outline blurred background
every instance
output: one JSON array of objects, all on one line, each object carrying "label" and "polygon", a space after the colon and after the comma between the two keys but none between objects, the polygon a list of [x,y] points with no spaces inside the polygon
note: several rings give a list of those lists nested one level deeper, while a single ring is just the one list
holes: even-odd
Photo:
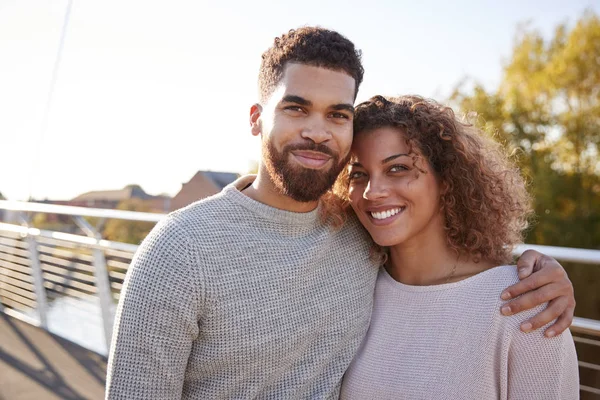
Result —
[{"label": "blurred background", "polygon": [[[166,213],[216,192],[242,174],[254,171],[259,155],[259,140],[251,136],[248,122],[249,108],[257,99],[256,83],[261,53],[283,32],[302,25],[318,25],[341,32],[362,49],[366,74],[357,102],[378,94],[417,94],[436,99],[468,117],[505,146],[518,161],[535,200],[536,217],[524,241],[529,244],[600,250],[600,4],[597,0],[501,1],[314,1],[292,2],[260,1],[16,0],[0,0],[0,199],[109,210]],[[14,209],[0,208],[0,222],[7,223],[0,235],[0,305],[42,323],[58,344],[64,337],[90,351],[77,358],[99,388],[103,383],[103,359],[108,351],[102,320],[111,315],[131,254],[155,223],[152,215],[132,220],[130,214],[61,213],[66,209]],[[101,389],[73,389],[53,365],[32,338],[22,351],[33,353],[32,365],[0,346],[0,373],[14,380],[0,379],[0,398],[33,398],[15,383],[27,374],[53,398],[101,398]],[[598,253],[561,260],[576,288],[577,316],[600,321],[600,268],[590,262]],[[581,371],[582,379],[599,390],[582,392],[582,398],[600,398],[600,355],[598,344],[582,347],[578,343],[579,358],[596,366]],[[28,328],[13,320],[3,333],[22,340]],[[108,280],[102,290],[96,269],[101,245]],[[55,233],[96,238],[93,244],[74,238],[58,240]],[[44,358],[40,368],[53,371],[54,381],[33,367]],[[35,290],[35,265],[39,266],[42,291]],[[103,290],[110,294],[110,306],[95,298]],[[36,243],[27,242],[34,233],[18,229],[41,229]],[[48,314],[41,317],[39,306],[41,295]],[[80,354],[66,345],[66,354]]]}]

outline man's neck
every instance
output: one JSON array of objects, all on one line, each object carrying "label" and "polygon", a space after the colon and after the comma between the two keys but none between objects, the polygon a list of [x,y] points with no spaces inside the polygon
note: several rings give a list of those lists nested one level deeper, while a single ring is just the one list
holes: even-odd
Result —
[{"label": "man's neck", "polygon": [[244,190],[243,193],[254,200],[275,208],[288,211],[301,213],[313,211],[318,205],[318,201],[310,202],[299,202],[287,196],[280,193],[275,186],[268,175],[259,171],[257,176],[253,183]]}]

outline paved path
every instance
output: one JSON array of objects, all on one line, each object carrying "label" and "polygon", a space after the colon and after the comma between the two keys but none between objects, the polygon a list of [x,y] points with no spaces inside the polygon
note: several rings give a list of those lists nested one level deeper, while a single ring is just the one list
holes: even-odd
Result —
[{"label": "paved path", "polygon": [[103,399],[106,369],[106,358],[38,328],[8,316],[0,312],[0,400],[64,400]]}]

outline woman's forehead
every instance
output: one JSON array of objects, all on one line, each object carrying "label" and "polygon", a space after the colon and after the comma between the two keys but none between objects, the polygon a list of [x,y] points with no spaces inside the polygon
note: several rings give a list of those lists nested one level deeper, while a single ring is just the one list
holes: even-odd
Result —
[{"label": "woman's forehead", "polygon": [[355,135],[352,147],[352,153],[351,157],[356,158],[363,158],[367,156],[380,156],[385,158],[384,154],[396,152],[407,153],[411,152],[411,146],[407,142],[407,138],[403,131],[399,129],[391,127],[383,127],[369,131],[365,131]]}]

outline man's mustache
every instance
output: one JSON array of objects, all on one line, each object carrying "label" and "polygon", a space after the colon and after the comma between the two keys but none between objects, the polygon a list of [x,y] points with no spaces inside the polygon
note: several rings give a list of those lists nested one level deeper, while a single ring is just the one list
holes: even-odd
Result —
[{"label": "man's mustache", "polygon": [[330,148],[323,144],[311,142],[307,142],[305,143],[293,144],[285,146],[283,150],[286,154],[287,153],[300,150],[301,151],[305,150],[319,152],[327,155],[333,158],[337,158],[340,156],[332,150]]}]

